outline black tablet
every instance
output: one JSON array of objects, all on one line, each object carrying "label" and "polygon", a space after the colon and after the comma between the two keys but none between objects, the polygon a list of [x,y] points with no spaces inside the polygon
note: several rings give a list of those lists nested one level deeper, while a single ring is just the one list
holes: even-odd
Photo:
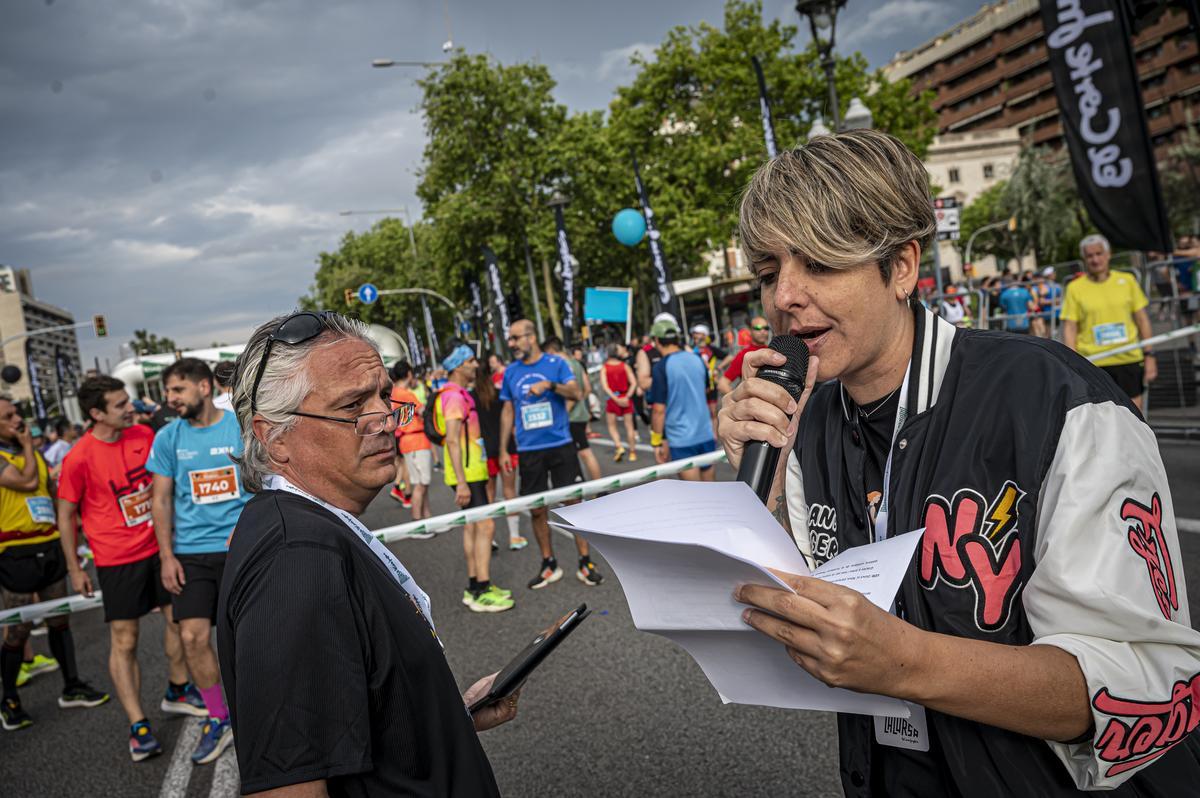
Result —
[{"label": "black tablet", "polygon": [[520,688],[529,676],[540,664],[590,613],[585,603],[578,607],[538,634],[533,641],[512,660],[496,677],[489,692],[470,705],[469,711],[473,713],[486,706],[504,699]]}]

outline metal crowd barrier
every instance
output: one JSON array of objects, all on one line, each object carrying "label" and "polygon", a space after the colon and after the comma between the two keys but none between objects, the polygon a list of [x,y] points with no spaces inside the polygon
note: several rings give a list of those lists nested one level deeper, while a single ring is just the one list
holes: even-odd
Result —
[{"label": "metal crowd barrier", "polygon": [[[375,537],[386,543],[423,538],[433,533],[443,532],[476,521],[501,518],[532,509],[588,498],[671,476],[688,469],[722,462],[726,459],[725,452],[719,451],[601,478],[510,500],[498,501],[481,507],[458,511],[419,521],[385,527],[374,531]],[[0,611],[0,626],[25,622],[33,622],[50,617],[76,614],[101,607],[101,594],[99,590],[90,598],[78,595]]]}]

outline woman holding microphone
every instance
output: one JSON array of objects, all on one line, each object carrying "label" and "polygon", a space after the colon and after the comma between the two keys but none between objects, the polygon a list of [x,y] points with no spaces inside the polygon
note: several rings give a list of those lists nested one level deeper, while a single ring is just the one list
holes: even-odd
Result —
[{"label": "woman holding microphone", "polygon": [[922,252],[932,243],[935,227],[925,168],[901,142],[882,132],[862,130],[821,137],[769,161],[755,173],[741,203],[740,232],[772,331],[804,337],[812,353],[808,386],[799,401],[754,374],[765,365],[783,365],[783,356],[767,348],[746,355],[742,381],[719,413],[718,436],[735,468],[747,442],[764,440],[785,449],[769,504],[814,566],[842,550],[923,528],[925,534],[889,614],[853,590],[804,576],[784,575],[793,592],[747,584],[736,591],[749,625],[785,645],[796,664],[829,685],[901,698],[911,711],[905,720],[839,715],[841,774],[846,795],[1074,795],[1080,790],[1126,786],[1136,794],[1163,794],[1200,780],[1200,743],[1191,732],[1200,696],[1200,636],[1191,626],[1182,569],[1170,559],[1178,547],[1170,490],[1153,433],[1106,375],[1054,341],[953,328],[912,301]]}]

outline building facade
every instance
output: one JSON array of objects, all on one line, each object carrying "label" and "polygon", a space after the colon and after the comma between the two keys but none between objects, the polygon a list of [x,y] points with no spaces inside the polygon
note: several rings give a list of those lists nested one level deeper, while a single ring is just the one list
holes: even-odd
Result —
[{"label": "building facade", "polygon": [[21,377],[16,383],[0,385],[16,402],[29,402],[32,415],[49,418],[62,415],[77,420],[78,406],[74,398],[82,373],[79,345],[74,329],[30,336],[25,334],[43,328],[74,324],[74,317],[68,311],[38,300],[33,295],[32,278],[27,270],[0,266],[0,340],[6,341],[2,353],[4,364],[20,367]]},{"label": "building facade", "polygon": [[[890,79],[912,78],[915,91],[933,90],[940,134],[955,134],[1014,127],[1024,145],[1062,146],[1063,137],[1037,0],[1008,0],[981,7],[979,12],[921,46],[900,54],[883,70]],[[1134,38],[1134,50],[1151,138],[1160,159],[1192,121],[1200,118],[1200,50],[1184,9],[1173,6]]]}]

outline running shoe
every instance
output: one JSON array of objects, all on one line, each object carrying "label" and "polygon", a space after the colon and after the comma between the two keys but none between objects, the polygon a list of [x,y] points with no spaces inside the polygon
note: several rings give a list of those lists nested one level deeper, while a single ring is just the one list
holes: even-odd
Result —
[{"label": "running shoe", "polygon": [[522,536],[510,537],[509,546],[509,551],[517,551],[525,548],[528,544],[528,540]]},{"label": "running shoe", "polygon": [[22,663],[17,680],[17,687],[22,687],[30,681],[36,676],[46,673],[56,671],[60,668],[57,660],[36,653],[31,661]]},{"label": "running shoe", "polygon": [[133,762],[139,762],[162,753],[162,746],[153,735],[149,723],[145,721],[140,721],[131,726],[129,742],[129,752]]},{"label": "running shoe", "polygon": [[402,507],[406,509],[411,509],[412,505],[411,498],[403,492],[401,488],[394,486],[389,492],[389,496],[401,503]]},{"label": "running shoe", "polygon": [[500,548],[498,543],[493,539],[491,542],[491,552],[497,552]]},{"label": "running shoe", "polygon": [[33,724],[33,720],[23,709],[18,699],[6,698],[0,704],[0,723],[5,731],[14,731],[28,727]]},{"label": "running shoe", "polygon": [[577,578],[586,585],[591,586],[599,585],[603,580],[603,576],[599,573],[594,564],[589,558],[585,557],[580,559],[579,566],[577,573]]},{"label": "running shoe", "polygon": [[89,708],[99,706],[110,700],[109,694],[95,689],[85,682],[76,680],[72,685],[65,687],[58,699],[59,708],[71,708],[82,707]]},{"label": "running shoe", "polygon": [[193,764],[207,764],[216,760],[221,754],[233,741],[232,729],[229,721],[210,717],[203,723],[201,738],[191,757]]},{"label": "running shoe", "polygon": [[473,601],[469,606],[470,611],[481,613],[496,613],[505,611],[513,608],[515,604],[511,597],[505,597],[493,586],[473,597]]},{"label": "running shoe", "polygon": [[628,462],[636,462],[638,458],[636,450],[630,449],[628,456]]},{"label": "running shoe", "polygon": [[543,560],[541,568],[539,572],[527,585],[529,589],[540,589],[561,579],[563,575],[563,571],[554,560]]},{"label": "running shoe", "polygon": [[614,462],[619,462],[623,459],[626,454],[626,449],[622,447],[618,447],[614,454]]},{"label": "running shoe", "polygon": [[208,712],[202,697],[194,684],[188,682],[183,689],[179,690],[169,686],[160,704],[160,709],[164,712],[171,714],[191,715],[197,717],[208,718]]},{"label": "running shoe", "polygon": [[462,601],[464,606],[470,607],[473,601],[474,597],[473,593],[469,590],[464,590]]}]

